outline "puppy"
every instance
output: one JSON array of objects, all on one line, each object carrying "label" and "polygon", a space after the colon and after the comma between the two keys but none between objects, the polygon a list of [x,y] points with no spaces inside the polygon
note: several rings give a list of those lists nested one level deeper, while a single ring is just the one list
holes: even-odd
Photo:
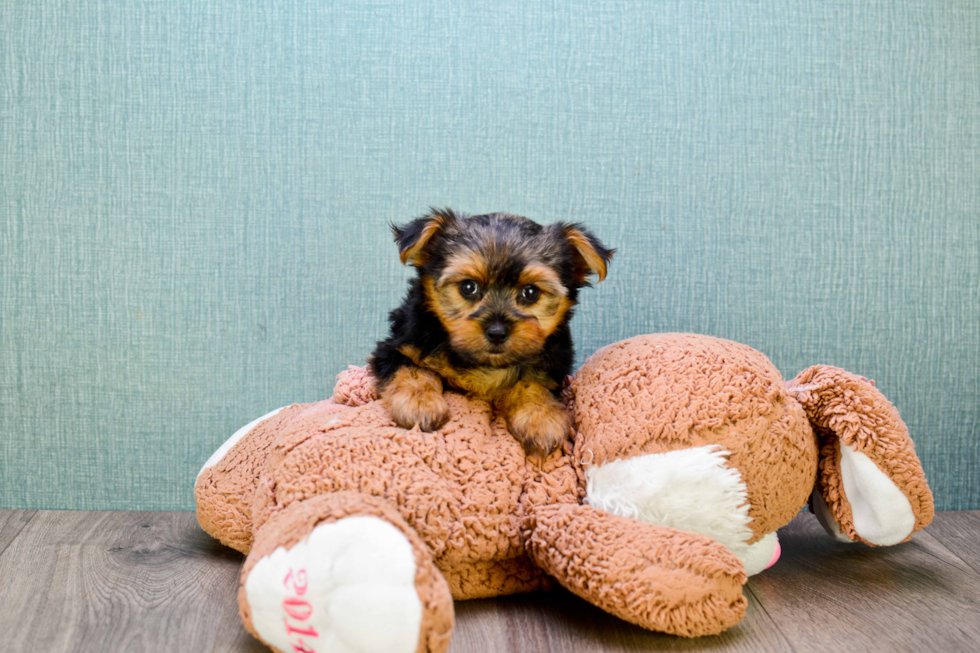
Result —
[{"label": "puppy", "polygon": [[392,226],[402,262],[417,268],[402,305],[390,313],[390,336],[378,343],[368,363],[378,381],[381,398],[397,425],[431,431],[439,428],[449,419],[449,407],[442,393],[446,385],[489,401],[504,416],[508,429],[529,456],[543,458],[566,438],[570,424],[558,397],[575,355],[569,325],[580,288],[590,285],[587,278],[594,273],[603,281],[613,253],[580,224],[540,225],[524,217],[498,213],[467,217],[453,213],[451,209],[436,210],[401,227]]}]

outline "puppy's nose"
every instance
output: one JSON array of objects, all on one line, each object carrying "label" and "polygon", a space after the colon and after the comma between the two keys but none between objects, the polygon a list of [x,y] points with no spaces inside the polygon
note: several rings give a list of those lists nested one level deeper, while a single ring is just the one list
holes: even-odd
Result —
[{"label": "puppy's nose", "polygon": [[501,344],[506,341],[509,336],[510,329],[507,325],[501,322],[494,322],[485,328],[484,332],[487,339],[490,343],[497,345]]}]

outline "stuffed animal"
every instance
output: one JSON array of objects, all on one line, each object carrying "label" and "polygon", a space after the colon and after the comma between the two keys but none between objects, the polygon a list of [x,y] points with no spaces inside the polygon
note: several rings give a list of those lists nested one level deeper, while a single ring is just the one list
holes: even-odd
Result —
[{"label": "stuffed animal", "polygon": [[442,652],[448,648],[454,620],[453,600],[535,591],[557,583],[608,612],[645,628],[690,637],[718,633],[738,623],[747,608],[741,586],[779,557],[777,532],[808,502],[831,535],[842,541],[888,546],[902,542],[931,521],[934,503],[906,428],[893,407],[868,380],[833,367],[815,366],[786,383],[766,357],[745,345],[704,336],[669,334],[636,337],[600,349],[566,385],[564,396],[575,425],[567,443],[540,463],[529,460],[487,403],[447,392],[453,418],[436,433],[397,428],[376,398],[372,377],[360,367],[341,373],[332,399],[280,409],[244,427],[215,453],[199,475],[195,489],[199,523],[210,535],[246,554],[238,600],[245,628],[279,652]]}]

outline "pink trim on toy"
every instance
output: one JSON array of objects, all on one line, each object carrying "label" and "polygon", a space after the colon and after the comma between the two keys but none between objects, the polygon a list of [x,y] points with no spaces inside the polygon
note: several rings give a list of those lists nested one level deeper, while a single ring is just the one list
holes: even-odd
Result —
[{"label": "pink trim on toy", "polygon": [[781,554],[781,547],[778,541],[777,541],[773,555],[771,559],[767,565],[766,565],[765,569],[772,567],[778,560]]}]

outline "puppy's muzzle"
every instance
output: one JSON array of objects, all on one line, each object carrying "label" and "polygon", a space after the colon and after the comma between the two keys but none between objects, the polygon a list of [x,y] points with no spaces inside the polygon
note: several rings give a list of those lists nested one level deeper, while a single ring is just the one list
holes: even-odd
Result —
[{"label": "puppy's muzzle", "polygon": [[494,345],[499,345],[504,343],[509,337],[511,329],[507,324],[499,321],[496,321],[491,323],[484,328],[484,334],[488,342]]}]

